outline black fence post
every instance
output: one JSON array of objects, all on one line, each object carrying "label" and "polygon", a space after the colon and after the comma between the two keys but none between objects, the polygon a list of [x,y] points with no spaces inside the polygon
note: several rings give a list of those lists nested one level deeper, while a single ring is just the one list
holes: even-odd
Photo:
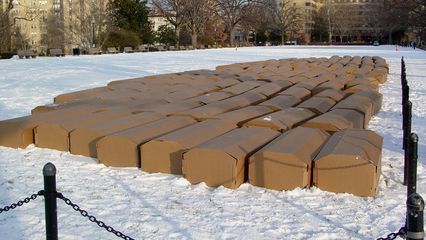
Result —
[{"label": "black fence post", "polygon": [[409,240],[423,240],[425,236],[424,229],[424,208],[425,206],[423,198],[418,194],[417,193],[413,193],[408,197],[407,202],[407,224],[406,229],[407,227],[406,239]]},{"label": "black fence post", "polygon": [[46,233],[46,240],[58,240],[57,213],[57,202],[56,179],[56,167],[50,162],[45,165],[43,169],[44,183],[44,188],[45,194],[44,192],[45,202],[45,211]]},{"label": "black fence post", "polygon": [[406,112],[404,116],[404,120],[403,139],[404,159],[404,179],[403,183],[406,187],[409,175],[409,163],[411,155],[411,153],[410,153],[412,149],[410,147],[411,138],[412,118],[412,105],[411,101],[407,101],[405,105],[406,105]]},{"label": "black fence post", "polygon": [[402,128],[403,130],[406,124],[406,119],[408,110],[407,109],[407,105],[406,105],[409,100],[409,95],[410,89],[408,85],[404,85],[402,89],[402,103],[401,101],[402,107],[402,113],[403,117]]},{"label": "black fence post", "polygon": [[408,146],[409,151],[408,168],[407,166],[408,171],[407,184],[407,197],[411,196],[412,194],[418,192],[416,191],[417,183],[417,166],[418,152],[417,154],[418,148],[418,138],[417,134],[413,133],[411,134],[410,134]]}]

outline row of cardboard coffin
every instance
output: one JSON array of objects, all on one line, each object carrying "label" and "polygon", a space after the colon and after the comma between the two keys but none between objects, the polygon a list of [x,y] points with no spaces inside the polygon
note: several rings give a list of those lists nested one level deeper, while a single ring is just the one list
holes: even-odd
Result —
[{"label": "row of cardboard coffin", "polygon": [[[70,133],[77,129],[104,128],[108,134],[125,130],[139,125],[143,126],[147,122],[170,116],[184,116],[189,117],[194,121],[202,121],[208,119],[221,119],[238,126],[252,119],[256,120],[258,126],[263,126],[282,131],[286,130],[285,126],[290,126],[307,121],[304,125],[320,128],[329,131],[335,131],[346,128],[365,128],[372,115],[379,111],[382,101],[382,94],[372,91],[365,91],[353,94],[336,104],[335,98],[341,98],[334,90],[321,92],[322,93],[301,103],[297,98],[282,96],[281,102],[271,99],[252,107],[253,99],[242,101],[222,101],[202,106],[190,103],[159,105],[149,105],[144,104],[131,107],[118,106],[109,108],[102,104],[96,104],[80,105],[70,108],[38,113],[30,116],[7,120],[0,122],[0,145],[11,147],[25,147],[35,142],[33,131],[37,126],[38,140],[37,145],[64,151],[69,151],[70,141],[75,145],[77,141],[69,140]],[[95,154],[76,152],[88,156],[96,157]],[[297,104],[298,111],[291,109]],[[254,119],[263,115],[261,120]],[[47,145],[42,142],[52,142]]]},{"label": "row of cardboard coffin", "polygon": [[[71,136],[77,139],[76,144],[71,143],[71,149],[88,150],[90,155],[90,143],[95,145],[99,161],[108,166],[126,167],[136,166],[147,172],[158,172],[182,174],[193,184],[204,182],[209,186],[222,186],[236,188],[245,181],[257,186],[278,190],[290,190],[298,187],[302,188],[314,185],[324,190],[336,192],[346,192],[361,196],[375,196],[380,167],[381,139],[371,131],[360,129],[346,129],[333,134],[327,144],[323,147],[330,134],[323,130],[315,128],[298,127],[288,130],[292,126],[286,126],[283,134],[272,129],[258,126],[259,119],[247,124],[248,128],[238,128],[233,124],[224,120],[212,119],[197,123],[190,118],[177,116],[162,119],[102,137],[102,127],[72,131]],[[42,125],[36,128],[36,142],[53,146],[58,140],[57,129]],[[38,131],[52,131],[51,139],[46,138],[47,134],[38,140]],[[301,115],[308,115],[314,113],[301,109],[291,109]],[[155,113],[145,114],[144,121],[156,119]],[[267,116],[261,124],[269,121]]]},{"label": "row of cardboard coffin", "polygon": [[[372,72],[370,76],[357,76],[349,74],[339,77],[332,74],[321,74],[317,76],[309,78],[305,76],[297,76],[287,79],[281,76],[266,78],[262,78],[259,81],[253,78],[241,82],[242,77],[230,76],[221,76],[222,78],[214,78],[203,71],[199,72],[205,75],[177,74],[170,74],[120,81],[111,82],[107,87],[102,87],[64,94],[55,97],[54,102],[61,103],[73,100],[92,98],[97,98],[107,100],[116,100],[121,98],[122,101],[151,97],[156,97],[161,96],[167,101],[172,102],[178,100],[183,100],[202,96],[204,94],[208,94],[219,92],[224,98],[259,88],[269,89],[267,93],[269,97],[278,92],[291,87],[300,88],[304,88],[315,94],[325,89],[331,88],[345,91],[351,93],[363,90],[378,89],[378,84],[383,83],[387,77],[387,71],[380,71]],[[278,89],[275,93],[272,89]]]}]

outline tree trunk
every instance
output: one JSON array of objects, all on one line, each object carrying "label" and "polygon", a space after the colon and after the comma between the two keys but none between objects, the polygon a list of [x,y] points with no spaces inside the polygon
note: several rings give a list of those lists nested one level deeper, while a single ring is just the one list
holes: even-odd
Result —
[{"label": "tree trunk", "polygon": [[192,32],[191,36],[191,40],[193,48],[196,49],[197,49],[197,37],[198,37],[197,33],[193,32]]},{"label": "tree trunk", "polygon": [[388,38],[389,44],[392,44],[393,42],[392,33],[394,32],[391,30],[389,30],[389,34]]},{"label": "tree trunk", "polygon": [[235,36],[235,31],[234,27],[231,27],[230,30],[230,41],[229,41],[231,46],[233,47],[234,46]]},{"label": "tree trunk", "polygon": [[175,26],[176,41],[176,45],[178,49],[180,45],[180,36],[181,26]]}]

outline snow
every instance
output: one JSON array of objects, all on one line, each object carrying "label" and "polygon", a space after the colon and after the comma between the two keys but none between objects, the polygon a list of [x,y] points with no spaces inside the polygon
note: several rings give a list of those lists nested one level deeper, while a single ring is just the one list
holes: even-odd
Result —
[{"label": "snow", "polygon": [[[93,159],[62,152],[30,146],[25,149],[15,149],[0,147],[0,208],[43,189],[42,167],[49,161],[57,166],[58,191],[109,225],[137,239],[373,239],[397,230],[404,224],[406,191],[402,184],[403,172],[403,162],[401,121],[400,58],[405,57],[413,107],[413,129],[419,136],[418,192],[426,198],[426,145],[426,109],[423,105],[426,100],[426,51],[401,48],[396,52],[394,46],[354,46],[349,47],[327,46],[287,46],[167,52],[143,53],[55,58],[42,57],[24,60],[14,59],[0,61],[0,120],[28,115],[34,106],[52,103],[53,96],[66,92],[106,85],[109,81],[158,74],[200,69],[212,69],[216,66],[232,63],[282,58],[327,57],[334,55],[383,56],[391,66],[388,80],[379,90],[385,95],[382,110],[371,120],[369,128],[384,136],[384,144],[381,175],[378,195],[374,198],[362,198],[347,194],[335,194],[315,189],[297,189],[290,191],[273,191],[244,184],[237,190],[207,187],[203,184],[192,185],[181,176],[162,174],[147,174],[135,168],[110,168],[98,163]],[[14,210],[0,214],[0,230],[2,239],[45,239],[44,204],[41,198]],[[98,227],[59,200],[58,205],[59,239],[117,239],[114,235]]]}]

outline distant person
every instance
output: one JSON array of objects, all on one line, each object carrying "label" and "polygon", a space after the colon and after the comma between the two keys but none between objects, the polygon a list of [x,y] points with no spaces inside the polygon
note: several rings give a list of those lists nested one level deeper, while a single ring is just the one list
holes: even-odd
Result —
[{"label": "distant person", "polygon": [[416,42],[413,42],[413,48],[415,51],[416,47]]}]

